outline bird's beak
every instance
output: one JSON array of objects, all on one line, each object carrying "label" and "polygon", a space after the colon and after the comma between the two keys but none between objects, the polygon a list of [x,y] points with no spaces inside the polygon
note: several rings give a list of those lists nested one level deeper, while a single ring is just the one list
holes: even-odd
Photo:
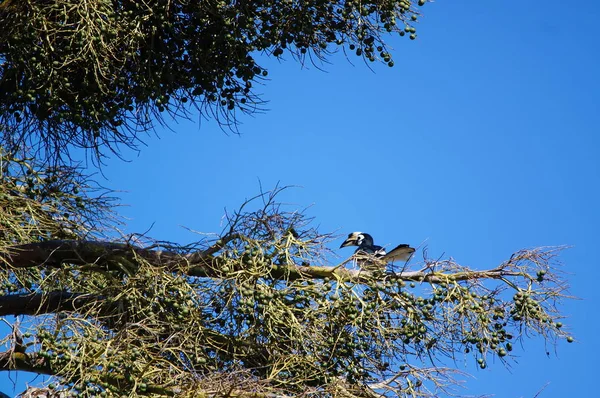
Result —
[{"label": "bird's beak", "polygon": [[357,239],[355,238],[348,238],[341,244],[340,248],[356,245]]}]

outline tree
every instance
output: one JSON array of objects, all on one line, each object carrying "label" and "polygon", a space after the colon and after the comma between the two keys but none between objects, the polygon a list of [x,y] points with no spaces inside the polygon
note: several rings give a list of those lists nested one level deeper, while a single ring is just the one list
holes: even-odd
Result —
[{"label": "tree", "polygon": [[22,316],[9,337],[12,346],[0,354],[0,369],[24,370],[54,376],[55,381],[46,388],[59,397],[62,390],[87,396],[288,396],[309,395],[355,397],[396,396],[438,396],[452,391],[457,373],[443,361],[467,353],[484,369],[492,357],[509,362],[515,343],[532,334],[553,342],[558,338],[573,339],[564,331],[556,305],[565,295],[565,286],[554,260],[559,248],[543,248],[519,251],[493,269],[477,271],[462,267],[452,261],[424,257],[395,272],[384,264],[364,270],[352,266],[353,258],[331,265],[325,244],[334,237],[317,232],[307,215],[276,203],[278,190],[258,196],[227,217],[228,225],[217,238],[183,246],[167,242],[153,242],[140,235],[117,240],[98,232],[110,226],[111,197],[73,169],[48,169],[7,154],[3,162],[1,238],[1,278],[0,315]]},{"label": "tree", "polygon": [[268,72],[255,61],[258,55],[282,57],[285,51],[300,62],[324,60],[339,47],[348,50],[369,61],[380,60],[393,67],[392,57],[382,38],[383,33],[394,32],[416,39],[417,5],[425,5],[425,0],[326,1],[322,0],[297,1],[149,0],[60,0],[56,1],[36,0],[19,1],[0,0],[0,100],[0,126],[6,142],[18,147],[24,143],[44,149],[46,157],[61,158],[73,147],[89,148],[99,157],[107,150],[118,151],[119,144],[134,147],[155,122],[163,122],[163,112],[173,117],[185,117],[192,106],[203,114],[216,118],[222,126],[234,128],[239,112],[246,113],[260,109],[262,102],[253,92],[253,83],[266,77]]},{"label": "tree", "polygon": [[445,363],[466,353],[483,369],[492,357],[509,362],[515,343],[533,335],[554,343],[559,337],[572,341],[562,324],[558,304],[568,293],[555,259],[560,248],[521,250],[493,269],[475,271],[448,259],[416,258],[398,270],[370,257],[371,267],[361,270],[355,257],[337,263],[325,245],[335,237],[317,230],[308,215],[277,203],[278,188],[248,201],[227,217],[228,225],[217,237],[187,245],[153,240],[143,235],[120,236],[115,232],[121,220],[112,212],[116,203],[112,192],[100,186],[82,169],[68,161],[71,148],[89,148],[99,160],[108,150],[118,154],[121,145],[134,146],[163,116],[185,117],[192,106],[234,129],[238,112],[259,110],[262,100],[252,93],[252,83],[268,75],[254,59],[259,54],[280,57],[286,52],[301,62],[323,60],[338,47],[352,51],[366,60],[394,64],[381,36],[388,31],[415,38],[416,6],[425,1],[210,1],[0,0],[0,127],[3,133],[0,150],[0,316],[16,316],[0,356],[0,369],[28,371],[51,376],[52,382],[27,394],[102,396],[217,396],[221,395],[285,397],[307,395],[351,397],[400,396],[434,396],[452,392],[460,373]]}]

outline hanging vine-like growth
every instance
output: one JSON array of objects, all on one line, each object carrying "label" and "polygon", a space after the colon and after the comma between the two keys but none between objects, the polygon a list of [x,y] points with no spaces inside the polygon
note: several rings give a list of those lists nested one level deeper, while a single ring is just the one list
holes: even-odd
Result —
[{"label": "hanging vine-like growth", "polygon": [[202,115],[216,118],[221,126],[235,127],[238,112],[252,112],[261,107],[262,101],[253,91],[253,84],[267,76],[267,71],[257,63],[256,56],[266,55],[281,58],[288,54],[302,63],[323,60],[339,48],[370,61],[379,60],[393,67],[392,56],[382,37],[390,32],[416,39],[417,5],[424,5],[425,1],[396,0],[292,1],[254,0],[250,1],[132,0],[0,0],[0,132],[18,148],[26,142],[46,151],[45,156],[62,157],[73,147],[90,148],[99,156],[102,148],[118,151],[119,143],[135,147],[141,133],[151,129],[155,121],[163,122],[163,113],[175,117],[186,117],[190,104],[200,110]]},{"label": "hanging vine-like growth", "polygon": [[289,211],[275,200],[279,190],[254,198],[228,217],[227,227],[218,237],[187,246],[148,241],[141,237],[116,240],[96,233],[109,208],[106,196],[94,197],[87,189],[94,186],[73,169],[48,171],[30,162],[5,155],[1,182],[0,257],[0,316],[22,315],[20,323],[13,324],[0,355],[0,370],[24,370],[52,376],[46,391],[67,391],[85,396],[259,396],[430,397],[452,392],[459,373],[447,364],[458,358],[469,358],[483,369],[493,362],[509,361],[523,338],[537,336],[554,343],[558,337],[573,341],[563,326],[557,304],[566,296],[566,287],[554,260],[559,248],[542,248],[519,251],[493,269],[477,270],[461,267],[453,261],[427,258],[412,261],[400,272],[370,266],[366,271],[352,265],[352,259],[332,264],[332,255],[325,246],[334,237],[319,233],[302,212]]}]

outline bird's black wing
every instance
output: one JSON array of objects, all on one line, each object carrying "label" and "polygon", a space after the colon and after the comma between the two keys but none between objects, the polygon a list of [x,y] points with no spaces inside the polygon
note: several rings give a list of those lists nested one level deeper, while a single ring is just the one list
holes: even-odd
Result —
[{"label": "bird's black wing", "polygon": [[401,244],[396,247],[388,252],[387,254],[382,257],[382,259],[389,261],[399,260],[406,261],[410,258],[415,251],[415,249],[411,247],[407,244]]}]

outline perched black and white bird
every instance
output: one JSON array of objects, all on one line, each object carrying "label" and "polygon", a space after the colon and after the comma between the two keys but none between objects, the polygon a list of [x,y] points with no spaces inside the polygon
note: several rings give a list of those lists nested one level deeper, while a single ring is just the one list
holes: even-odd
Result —
[{"label": "perched black and white bird", "polygon": [[390,262],[397,260],[407,261],[416,250],[407,244],[401,244],[388,252],[382,247],[374,244],[374,240],[370,234],[361,232],[353,232],[349,234],[347,239],[341,244],[340,248],[351,246],[359,246],[354,253],[363,253],[372,255],[378,259]]}]

